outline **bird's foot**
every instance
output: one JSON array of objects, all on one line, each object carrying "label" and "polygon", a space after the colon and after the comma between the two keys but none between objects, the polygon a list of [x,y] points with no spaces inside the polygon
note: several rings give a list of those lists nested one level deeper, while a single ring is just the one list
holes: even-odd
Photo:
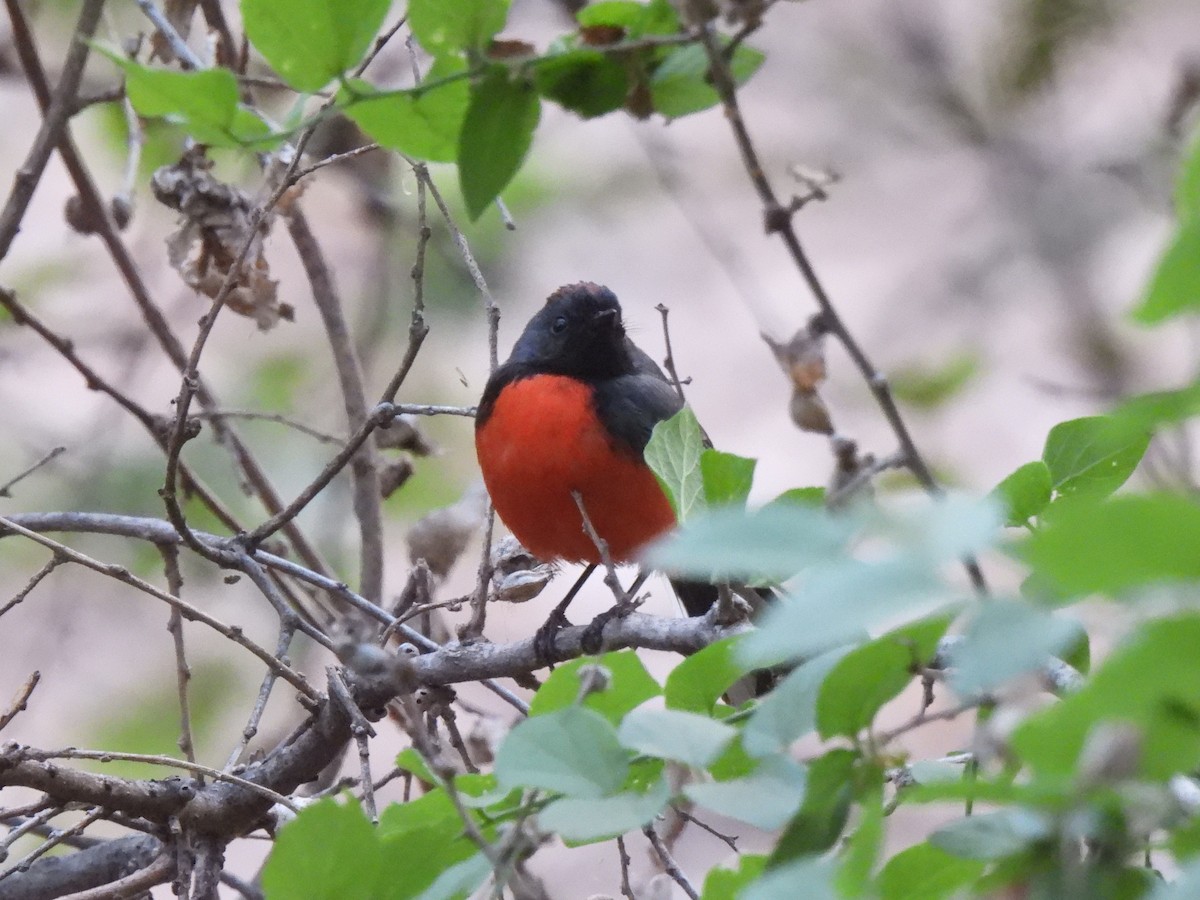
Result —
[{"label": "bird's foot", "polygon": [[557,653],[557,635],[563,629],[571,625],[562,608],[556,607],[545,622],[537,631],[534,638],[534,649],[536,659],[542,664],[553,668]]},{"label": "bird's foot", "polygon": [[627,598],[617,603],[608,610],[595,617],[586,627],[581,637],[580,644],[582,650],[589,655],[598,654],[603,648],[603,630],[609,622],[623,618],[639,608],[642,602],[641,598]]}]

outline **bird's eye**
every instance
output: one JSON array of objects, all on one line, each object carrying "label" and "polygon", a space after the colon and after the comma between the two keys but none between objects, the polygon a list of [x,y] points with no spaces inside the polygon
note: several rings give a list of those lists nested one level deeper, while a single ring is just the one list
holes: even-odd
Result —
[{"label": "bird's eye", "polygon": [[552,333],[557,334],[561,334],[566,330],[568,322],[566,317],[561,316],[556,318],[552,325]]}]

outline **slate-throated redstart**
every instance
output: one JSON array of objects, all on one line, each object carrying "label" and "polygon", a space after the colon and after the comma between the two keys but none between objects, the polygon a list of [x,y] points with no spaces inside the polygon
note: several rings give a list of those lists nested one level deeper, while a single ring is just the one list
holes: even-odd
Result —
[{"label": "slate-throated redstart", "polygon": [[[596,544],[587,533],[574,495],[577,491],[590,522],[616,563],[634,561],[641,548],[676,525],[674,510],[642,456],[654,426],[683,407],[682,398],[657,365],[626,336],[619,300],[608,288],[585,282],[558,288],[528,323],[507,361],[494,372],[486,386],[476,416],[476,446],[483,477],[498,516],[521,543],[540,559],[597,564],[601,558]],[[689,615],[702,615],[716,599],[716,589],[710,584],[672,582]]]}]

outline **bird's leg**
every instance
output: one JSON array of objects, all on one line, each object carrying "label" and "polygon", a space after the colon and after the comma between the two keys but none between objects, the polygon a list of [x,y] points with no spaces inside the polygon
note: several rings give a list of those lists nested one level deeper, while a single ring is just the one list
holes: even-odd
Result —
[{"label": "bird's leg", "polygon": [[622,618],[640,606],[636,598],[637,593],[648,579],[651,572],[642,570],[631,586],[611,608],[595,617],[585,630],[581,638],[581,647],[587,654],[595,654],[602,649],[603,628],[612,620]]},{"label": "bird's leg", "polygon": [[596,569],[598,564],[590,564],[583,571],[564,597],[554,609],[546,621],[536,632],[534,640],[535,655],[539,661],[552,666],[555,660],[557,634],[561,629],[570,625],[565,615],[566,610],[584,584]]}]

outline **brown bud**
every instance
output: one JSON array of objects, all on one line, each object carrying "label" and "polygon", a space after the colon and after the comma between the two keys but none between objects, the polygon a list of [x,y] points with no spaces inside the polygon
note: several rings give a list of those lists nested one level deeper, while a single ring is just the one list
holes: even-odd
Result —
[{"label": "brown bud", "polygon": [[832,435],[834,431],[828,410],[815,390],[805,391],[797,389],[793,392],[789,408],[792,421],[803,431],[828,435]]},{"label": "brown bud", "polygon": [[481,491],[471,489],[459,503],[432,511],[416,523],[410,531],[408,537],[410,559],[414,562],[424,558],[434,576],[444,577],[465,549],[471,537],[482,524],[484,516],[484,497]]},{"label": "brown bud", "polygon": [[409,415],[400,415],[391,420],[388,424],[376,431],[376,445],[383,449],[396,449],[408,451],[418,456],[429,456],[437,447],[425,437],[417,424],[417,418]]},{"label": "brown bud", "polygon": [[92,209],[86,207],[79,195],[72,195],[65,204],[64,217],[68,225],[79,234],[88,235],[96,233],[102,225]]},{"label": "brown bud", "polygon": [[506,59],[535,56],[536,52],[534,45],[525,41],[506,39],[497,39],[491,41],[485,54],[492,59]]},{"label": "brown bud", "polygon": [[391,461],[384,465],[379,475],[381,496],[386,499],[407,482],[413,473],[414,469],[412,462],[406,457]]},{"label": "brown bud", "polygon": [[128,195],[121,194],[113,197],[110,203],[110,211],[114,221],[119,230],[124,231],[131,220],[133,212],[133,205],[132,198]]},{"label": "brown bud", "polygon": [[796,389],[800,391],[814,391],[826,378],[826,366],[823,349],[824,333],[811,325],[800,330],[785,343],[779,343],[764,333],[763,338],[773,352],[782,369]]},{"label": "brown bud", "polygon": [[594,25],[581,27],[579,33],[582,44],[586,46],[605,46],[617,43],[624,39],[626,32],[623,27],[615,25]]}]

